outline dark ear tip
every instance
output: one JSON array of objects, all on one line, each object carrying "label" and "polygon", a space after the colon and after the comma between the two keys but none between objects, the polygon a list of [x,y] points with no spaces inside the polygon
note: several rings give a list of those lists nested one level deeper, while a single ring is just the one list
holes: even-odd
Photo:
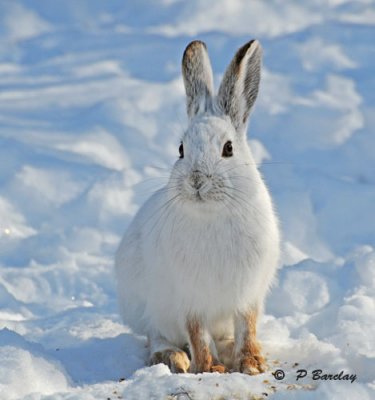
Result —
[{"label": "dark ear tip", "polygon": [[239,66],[242,60],[250,49],[254,52],[260,51],[261,53],[262,49],[261,46],[258,40],[254,39],[246,43],[237,51],[235,55],[235,59],[236,65],[238,65]]},{"label": "dark ear tip", "polygon": [[183,55],[183,59],[185,59],[187,57],[191,58],[198,51],[203,47],[207,52],[207,47],[205,43],[203,41],[197,40],[193,40],[195,41],[190,42],[188,46],[186,48]]},{"label": "dark ear tip", "polygon": [[248,49],[251,47],[257,48],[255,47],[261,47],[259,40],[255,39],[253,39],[251,40],[241,47]]},{"label": "dark ear tip", "polygon": [[258,40],[254,39],[246,43],[241,47],[237,50],[237,52],[234,57],[235,61],[235,64],[239,67],[241,63],[241,62],[247,53],[249,51],[256,52],[260,53],[260,57],[262,54],[262,48]]}]

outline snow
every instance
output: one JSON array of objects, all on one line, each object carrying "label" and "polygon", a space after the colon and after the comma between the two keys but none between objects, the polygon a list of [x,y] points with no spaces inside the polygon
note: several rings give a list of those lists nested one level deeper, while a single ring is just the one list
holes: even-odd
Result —
[{"label": "snow", "polygon": [[[126,398],[131,399],[375,399],[375,181],[373,63],[374,9],[370,0],[258,1],[190,1],[168,0],[131,2],[86,0],[78,2],[20,1],[2,1],[0,8],[0,399],[15,400]],[[270,369],[263,375],[224,374],[172,375],[165,365],[147,366],[146,338],[135,335],[119,320],[112,269],[114,253],[124,231],[142,202],[166,182],[186,123],[184,92],[180,71],[180,60],[185,46],[195,37],[207,42],[217,83],[236,48],[255,36],[264,47],[264,70],[260,95],[250,123],[249,138],[256,159],[272,193],[281,221],[283,236],[283,255],[278,280],[268,298],[259,333]],[[314,380],[311,373],[319,368],[323,374],[356,374],[355,382]],[[286,377],[278,382],[271,373],[282,368]],[[297,380],[297,369],[306,369],[307,377]]]}]

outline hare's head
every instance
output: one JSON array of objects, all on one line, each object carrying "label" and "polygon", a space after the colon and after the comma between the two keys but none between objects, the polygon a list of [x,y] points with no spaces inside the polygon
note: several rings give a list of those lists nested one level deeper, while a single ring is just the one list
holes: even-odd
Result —
[{"label": "hare's head", "polygon": [[[251,193],[251,185],[257,185],[257,179],[252,179],[252,174],[256,176],[254,162],[247,143],[246,133],[249,114],[257,96],[260,78],[261,60],[262,51],[258,41],[250,41],[238,50],[225,73],[217,95],[214,95],[212,71],[205,43],[198,41],[194,41],[188,45],[184,53],[182,63],[182,69],[187,99],[187,111],[189,119],[189,125],[182,139],[179,150],[180,158],[176,163],[172,173],[171,184],[176,188],[177,192],[184,200],[191,200],[197,204],[212,207],[216,205],[226,205]],[[250,187],[250,191],[243,189]]]}]

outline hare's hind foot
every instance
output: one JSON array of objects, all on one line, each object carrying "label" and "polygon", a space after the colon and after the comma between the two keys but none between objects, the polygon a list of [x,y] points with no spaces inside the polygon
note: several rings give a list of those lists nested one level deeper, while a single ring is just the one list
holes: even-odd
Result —
[{"label": "hare's hind foot", "polygon": [[184,351],[175,349],[164,349],[166,350],[157,351],[152,354],[150,358],[150,365],[153,365],[161,363],[166,364],[170,369],[172,373],[184,373],[188,372],[190,365],[190,361],[187,355]]},{"label": "hare's hind foot", "polygon": [[148,339],[149,339],[150,353],[151,354],[149,364],[152,365],[162,363],[168,366],[172,373],[185,373],[189,371],[190,365],[190,360],[186,352],[169,341],[161,335],[150,335]]}]

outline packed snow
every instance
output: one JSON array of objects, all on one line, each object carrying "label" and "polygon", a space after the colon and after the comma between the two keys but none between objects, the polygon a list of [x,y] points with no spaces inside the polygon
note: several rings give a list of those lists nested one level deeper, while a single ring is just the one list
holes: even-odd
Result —
[{"label": "packed snow", "polygon": [[[2,0],[0,10],[0,400],[88,399],[374,399],[375,395],[375,146],[374,45],[375,4],[368,0],[260,1],[225,0],[199,1],[161,0],[136,2],[84,0],[78,2]],[[283,254],[276,284],[268,298],[258,334],[268,361],[269,371],[255,377],[241,374],[171,374],[166,365],[147,366],[147,339],[133,334],[119,319],[113,271],[114,252],[133,215],[151,193],[165,184],[171,167],[178,156],[179,141],[187,122],[180,62],[185,46],[196,37],[207,43],[217,83],[237,48],[252,38],[259,38],[264,49],[264,66],[260,94],[250,123],[249,142],[272,194],[281,221],[283,237]]]}]

